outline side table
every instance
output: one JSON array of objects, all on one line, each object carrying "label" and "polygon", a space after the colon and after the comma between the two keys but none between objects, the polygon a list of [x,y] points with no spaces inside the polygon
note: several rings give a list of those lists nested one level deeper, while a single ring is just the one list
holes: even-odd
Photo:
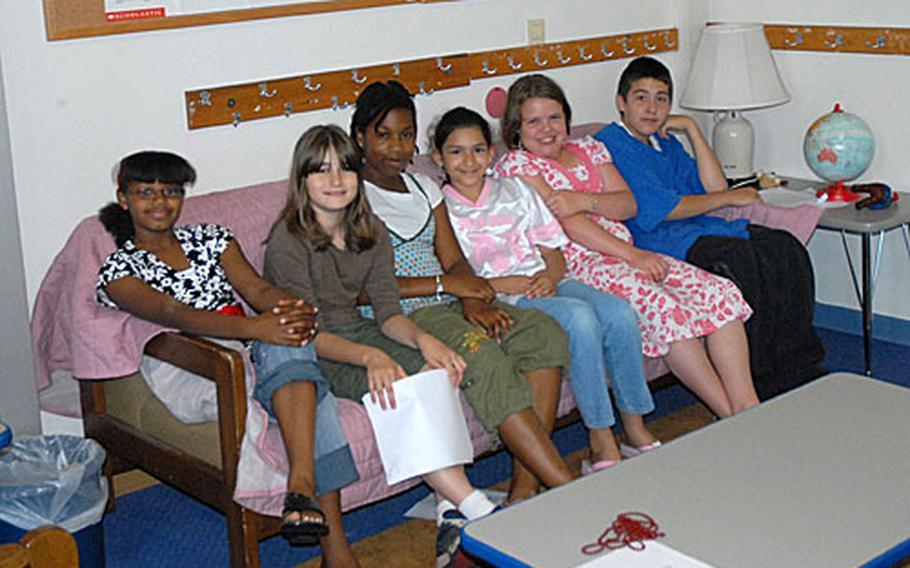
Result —
[{"label": "side table", "polygon": [[[871,376],[872,368],[871,349],[874,291],[880,265],[885,233],[893,229],[901,228],[908,255],[910,255],[910,232],[907,227],[910,223],[910,194],[903,193],[899,201],[884,209],[876,210],[868,209],[856,210],[852,203],[841,207],[826,208],[818,224],[819,228],[840,232],[845,253],[857,299],[862,311],[864,355],[864,371],[867,376]],[[861,239],[861,287],[858,280],[854,263],[847,244],[846,233],[859,234]],[[793,178],[784,178],[788,181],[787,189],[798,191],[815,190],[825,186],[824,182]],[[874,261],[872,257],[872,234],[878,235]],[[776,204],[773,199],[767,199],[768,204]]]}]

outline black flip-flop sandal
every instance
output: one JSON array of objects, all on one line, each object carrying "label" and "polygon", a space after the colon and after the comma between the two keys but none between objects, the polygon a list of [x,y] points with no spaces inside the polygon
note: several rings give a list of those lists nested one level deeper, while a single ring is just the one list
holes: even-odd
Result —
[{"label": "black flip-flop sandal", "polygon": [[282,514],[284,518],[290,513],[297,513],[302,516],[307,513],[315,513],[324,519],[320,522],[302,519],[295,521],[284,521],[281,527],[281,534],[291,546],[312,546],[318,544],[320,537],[326,536],[329,532],[329,528],[325,521],[324,513],[313,500],[310,496],[299,493],[290,492],[286,494]]}]

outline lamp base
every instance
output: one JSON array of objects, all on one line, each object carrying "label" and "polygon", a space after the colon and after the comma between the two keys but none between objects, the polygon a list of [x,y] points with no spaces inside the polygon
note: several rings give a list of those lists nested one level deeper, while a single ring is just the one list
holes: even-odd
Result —
[{"label": "lamp base", "polygon": [[715,124],[712,137],[712,145],[723,170],[725,177],[729,179],[745,178],[754,174],[753,166],[754,144],[754,129],[749,121],[736,111],[717,111],[714,115]]}]

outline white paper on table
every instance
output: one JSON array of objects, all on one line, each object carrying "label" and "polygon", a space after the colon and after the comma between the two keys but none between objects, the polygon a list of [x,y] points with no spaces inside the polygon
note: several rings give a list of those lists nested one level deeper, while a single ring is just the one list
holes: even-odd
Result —
[{"label": "white paper on table", "polygon": [[473,448],[457,390],[453,388],[445,370],[435,369],[410,376],[395,382],[393,386],[396,400],[396,408],[383,410],[379,404],[371,401],[369,392],[362,398],[372,425],[378,448],[389,485],[446,467],[473,462]]},{"label": "white paper on table", "polygon": [[770,188],[761,190],[759,194],[764,202],[771,205],[789,208],[796,207],[807,204],[826,209],[840,207],[850,203],[845,202],[832,202],[819,200],[813,188],[800,189],[798,190],[779,188]]},{"label": "white paper on table", "polygon": [[684,554],[668,546],[648,539],[645,543],[645,549],[638,551],[625,547],[621,548],[600,556],[579,566],[586,568],[714,568],[708,564]]}]

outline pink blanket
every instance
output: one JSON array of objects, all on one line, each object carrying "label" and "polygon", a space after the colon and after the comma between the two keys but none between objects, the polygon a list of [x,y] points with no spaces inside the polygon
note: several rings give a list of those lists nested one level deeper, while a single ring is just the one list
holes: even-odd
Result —
[{"label": "pink blanket", "polygon": [[727,207],[714,211],[711,215],[730,220],[745,218],[749,219],[751,223],[765,226],[771,228],[789,231],[805,246],[814,231],[823,212],[821,208],[811,205],[801,205],[797,207],[789,208],[761,203],[758,203],[744,207]]}]

